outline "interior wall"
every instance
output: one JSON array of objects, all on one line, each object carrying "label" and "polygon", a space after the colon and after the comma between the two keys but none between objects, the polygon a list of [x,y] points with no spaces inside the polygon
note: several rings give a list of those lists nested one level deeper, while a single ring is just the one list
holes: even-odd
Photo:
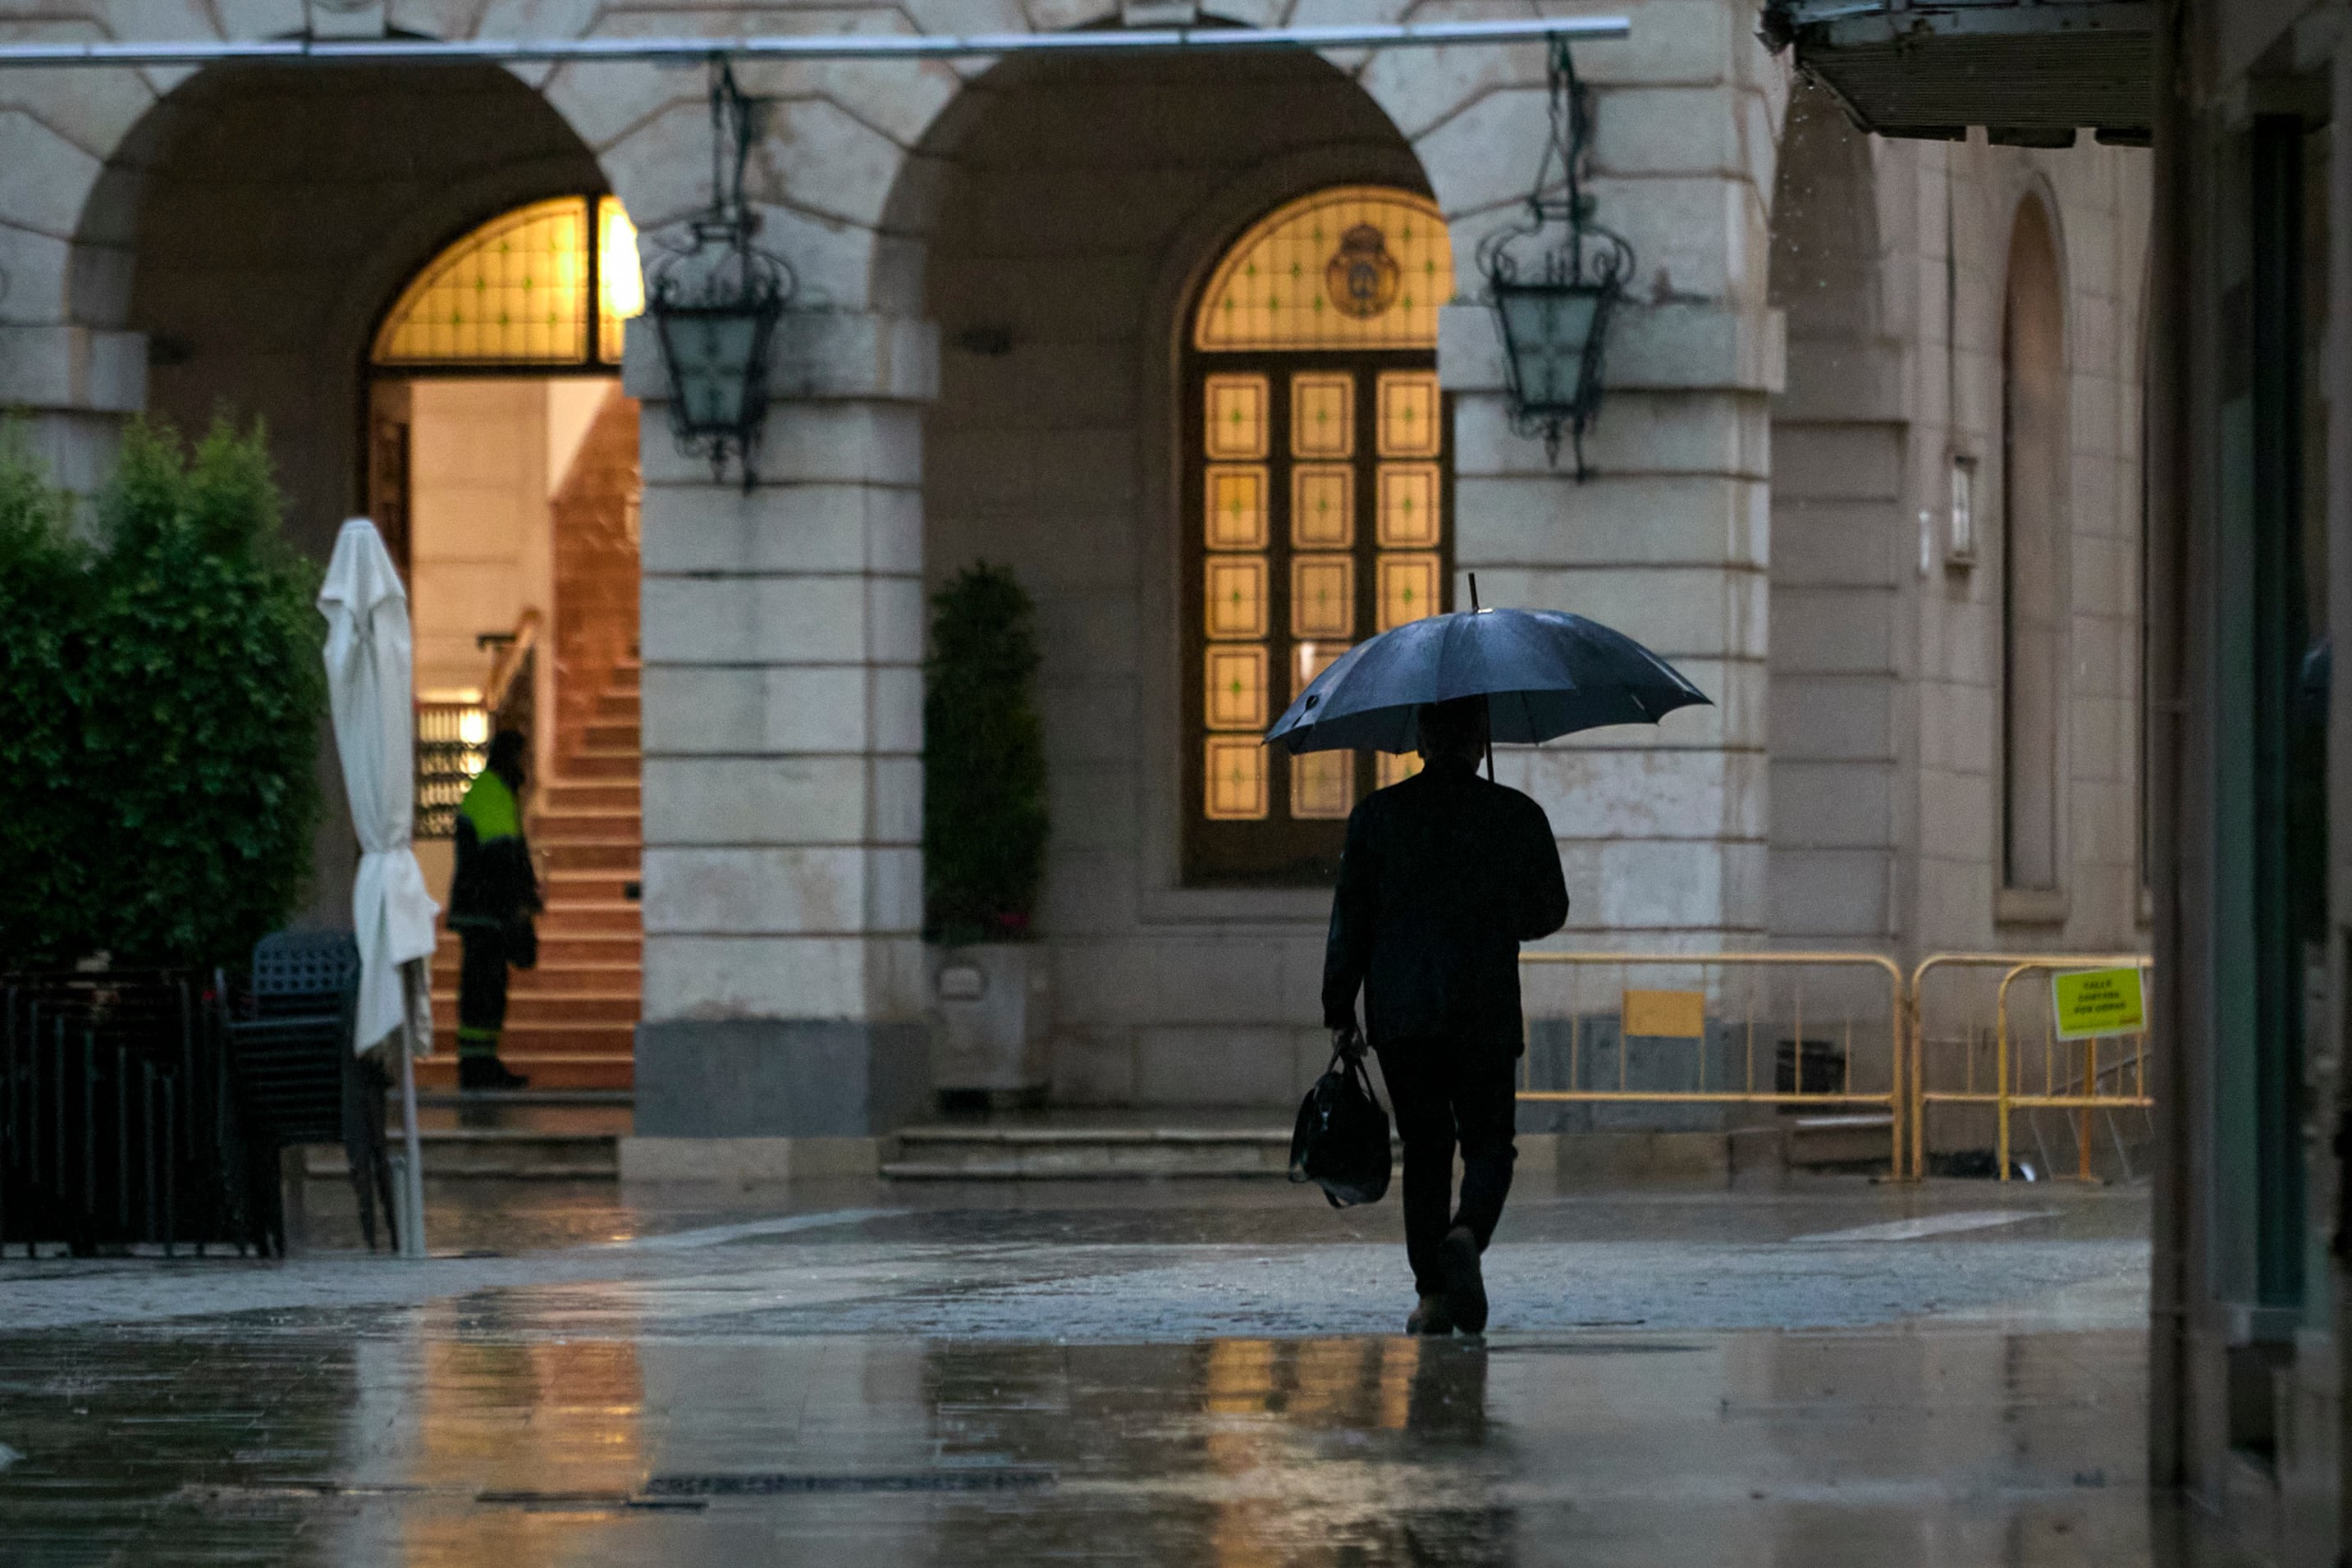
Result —
[{"label": "interior wall", "polygon": [[[1293,1101],[1328,1046],[1316,1022],[1323,917],[1297,918],[1297,895],[1259,904],[1246,896],[1218,922],[1156,918],[1146,894],[1164,876],[1146,845],[1153,726],[1173,734],[1175,716],[1153,692],[1153,663],[1174,658],[1170,584],[1173,526],[1146,467],[1171,452],[1167,390],[1149,384],[1154,365],[1171,374],[1179,309],[1158,297],[1172,268],[1205,270],[1225,241],[1281,199],[1346,179],[1422,184],[1403,141],[1360,89],[1313,57],[1254,57],[1202,61],[1056,62],[1048,68],[1001,68],[971,88],[928,255],[928,307],[944,343],[940,396],[926,413],[924,488],[928,586],[979,559],[1010,564],[1038,604],[1053,831],[1038,927],[1052,957],[1056,1019],[1053,1092],[1062,1103],[1275,1104]],[[1237,199],[1236,186],[1305,157],[1318,172]]]}]

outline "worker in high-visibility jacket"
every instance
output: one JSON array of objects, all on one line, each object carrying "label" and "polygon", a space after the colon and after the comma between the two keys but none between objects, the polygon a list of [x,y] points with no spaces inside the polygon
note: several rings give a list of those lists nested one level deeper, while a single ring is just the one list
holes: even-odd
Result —
[{"label": "worker in high-visibility jacket", "polygon": [[543,906],[524,828],[520,796],[526,780],[527,741],[520,732],[507,728],[492,737],[485,768],[470,786],[459,808],[456,831],[456,862],[450,894],[448,925],[459,933],[462,944],[458,1042],[460,1089],[520,1089],[529,1081],[506,1068],[499,1054],[507,1009],[509,967],[529,969],[537,962],[534,916]]}]

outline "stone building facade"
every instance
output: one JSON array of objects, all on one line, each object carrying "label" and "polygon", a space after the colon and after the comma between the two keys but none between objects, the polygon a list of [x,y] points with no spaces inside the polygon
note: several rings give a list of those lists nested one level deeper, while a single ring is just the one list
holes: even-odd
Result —
[{"label": "stone building facade", "polygon": [[[1535,46],[741,65],[742,84],[769,105],[748,178],[771,245],[798,273],[754,491],[677,454],[648,334],[629,332],[621,384],[639,402],[644,972],[635,1071],[640,1134],[657,1140],[865,1138],[920,1112],[932,996],[921,929],[922,667],[926,592],[974,559],[1009,562],[1040,606],[1054,840],[1037,932],[1052,983],[1051,1095],[1085,1105],[1281,1104],[1318,1066],[1323,890],[1188,871],[1200,652],[1189,636],[1192,327],[1218,263],[1269,213],[1336,187],[1377,187],[1441,214],[1451,266],[1424,350],[1444,393],[1449,597],[1576,610],[1641,638],[1713,695],[1715,706],[1496,758],[1551,814],[1575,905],[1564,945],[1680,952],[1759,946],[2136,948],[2141,942],[2137,775],[2138,355],[2147,204],[2145,153],[1866,138],[1759,43],[1750,0],[1637,0],[1629,39],[1579,47],[1598,110],[1591,189],[1639,258],[1583,482],[1511,427],[1478,241],[1519,211],[1546,142],[1544,52]],[[369,350],[392,302],[454,237],[526,203],[572,193],[615,195],[647,242],[709,201],[710,134],[700,70],[583,64],[0,70],[0,383],[70,483],[92,485],[123,419],[144,410],[197,424],[221,404],[267,416],[301,542],[322,554],[341,517],[368,504]],[[698,14],[546,0],[85,0],[9,23],[8,38],[614,36],[652,31],[1057,31],[1126,24],[1112,0],[926,0]],[[1391,0],[1227,0],[1206,10],[1237,25],[1442,18],[1497,8]],[[329,831],[319,899],[332,911],[352,852]]]}]

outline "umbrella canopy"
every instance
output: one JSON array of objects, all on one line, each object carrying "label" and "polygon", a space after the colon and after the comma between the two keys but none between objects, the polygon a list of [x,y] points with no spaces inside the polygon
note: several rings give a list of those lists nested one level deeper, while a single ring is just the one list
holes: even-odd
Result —
[{"label": "umbrella canopy", "polygon": [[436,910],[412,848],[414,800],[414,729],[412,636],[405,591],[373,521],[358,517],[342,525],[317,603],[330,624],[325,653],[333,724],[355,830],[362,852],[353,888],[353,923],[362,964],[353,1043],[364,1052],[397,1031],[412,1055],[430,1052],[431,1025],[421,966],[404,972],[403,967],[433,954]]},{"label": "umbrella canopy", "polygon": [[1431,617],[1400,625],[1348,651],[1313,681],[1268,732],[1265,739],[1295,752],[1366,748],[1398,753],[1416,749],[1415,714],[1422,705],[1474,695],[1489,697],[1491,739],[1528,745],[1584,729],[1625,723],[1652,723],[1676,708],[1710,701],[1672,666],[1627,636],[1574,613],[1489,608]]}]

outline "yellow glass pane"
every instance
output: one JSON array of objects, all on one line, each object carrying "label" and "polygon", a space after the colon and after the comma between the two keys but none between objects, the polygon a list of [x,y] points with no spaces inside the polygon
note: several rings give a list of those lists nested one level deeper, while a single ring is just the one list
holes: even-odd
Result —
[{"label": "yellow glass pane", "polygon": [[1383,555],[1379,558],[1377,571],[1379,630],[1385,631],[1440,612],[1440,561],[1434,554]]},{"label": "yellow glass pane", "polygon": [[1440,471],[1435,464],[1382,464],[1378,472],[1378,542],[1385,549],[1433,549],[1439,544],[1441,525]]},{"label": "yellow glass pane", "polygon": [[1347,465],[1300,464],[1292,469],[1291,540],[1295,549],[1350,549],[1354,541],[1354,470]]},{"label": "yellow glass pane", "polygon": [[373,355],[376,364],[579,364],[588,360],[588,202],[569,196],[533,204],[486,223],[438,256],[404,291],[377,334]]},{"label": "yellow glass pane", "polygon": [[1208,728],[1261,730],[1269,723],[1267,695],[1267,652],[1262,645],[1211,645],[1205,655],[1204,685],[1205,722]]},{"label": "yellow glass pane", "polygon": [[599,299],[598,304],[598,357],[604,363],[617,364],[622,361],[625,322],[644,313],[644,286],[635,229],[618,199],[608,195],[598,199],[597,211]]},{"label": "yellow glass pane", "polygon": [[1220,263],[1202,295],[1194,327],[1194,345],[1201,350],[1368,349],[1434,349],[1439,308],[1454,292],[1453,259],[1444,219],[1426,196],[1380,186],[1344,186],[1316,193],[1274,211],[1239,238]]},{"label": "yellow glass pane", "polygon": [[1328,641],[1300,641],[1292,644],[1290,700],[1295,702],[1310,683],[1349,649],[1349,643]]},{"label": "yellow glass pane", "polygon": [[1348,639],[1353,635],[1355,623],[1355,557],[1344,555],[1296,555],[1291,561],[1291,634],[1301,639]]},{"label": "yellow glass pane", "polygon": [[1378,788],[1388,788],[1417,774],[1423,766],[1418,753],[1392,754],[1378,752]]},{"label": "yellow glass pane", "polygon": [[1206,471],[1204,532],[1205,543],[1210,549],[1265,549],[1269,542],[1266,498],[1268,483],[1268,470],[1259,465],[1212,465]]},{"label": "yellow glass pane", "polygon": [[1378,379],[1379,455],[1385,457],[1433,457],[1439,455],[1443,434],[1438,385],[1435,374],[1424,371],[1382,371]]},{"label": "yellow glass pane", "polygon": [[1267,419],[1269,387],[1266,376],[1228,374],[1208,376],[1205,385],[1205,452],[1211,458],[1257,459],[1268,455]]},{"label": "yellow glass pane", "polygon": [[1206,635],[1212,639],[1264,639],[1268,632],[1268,567],[1263,557],[1227,556],[1208,558],[1204,570]]},{"label": "yellow glass pane", "polygon": [[1347,372],[1301,372],[1292,377],[1291,448],[1294,456],[1304,458],[1345,458],[1354,453],[1354,377]]},{"label": "yellow glass pane", "polygon": [[1354,805],[1354,753],[1346,751],[1322,751],[1295,756],[1292,759],[1290,816],[1299,820],[1345,820]]},{"label": "yellow glass pane", "polygon": [[1263,820],[1269,814],[1266,752],[1255,737],[1211,737],[1204,745],[1204,817],[1213,821]]}]

